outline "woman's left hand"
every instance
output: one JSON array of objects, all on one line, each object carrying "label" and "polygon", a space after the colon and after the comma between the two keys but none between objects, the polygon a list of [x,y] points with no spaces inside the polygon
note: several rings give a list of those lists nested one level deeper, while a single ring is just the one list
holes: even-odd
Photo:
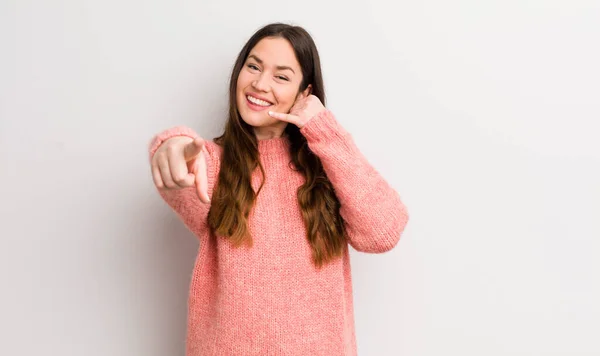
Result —
[{"label": "woman's left hand", "polygon": [[300,128],[301,128],[312,118],[321,111],[325,109],[319,98],[314,95],[310,95],[296,101],[290,110],[289,114],[273,112],[269,110],[269,115],[274,118],[294,124]]}]

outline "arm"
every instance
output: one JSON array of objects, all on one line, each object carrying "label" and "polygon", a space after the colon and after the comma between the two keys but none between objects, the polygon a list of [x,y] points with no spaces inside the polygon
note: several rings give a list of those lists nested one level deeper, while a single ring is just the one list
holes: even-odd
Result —
[{"label": "arm", "polygon": [[349,243],[356,251],[371,253],[382,253],[390,250],[396,246],[408,221],[408,212],[399,195],[384,179],[367,160],[358,149],[351,136],[335,119],[331,111],[327,109],[321,111],[308,121],[299,131],[306,137],[310,150],[320,158],[328,178],[334,187],[337,196],[341,204],[340,213],[344,220],[349,239]]},{"label": "arm", "polygon": [[[175,211],[183,222],[193,233],[199,237],[208,229],[207,216],[210,208],[210,204],[205,204],[201,202],[197,195],[195,186],[176,190],[167,190],[159,189],[158,191],[163,200]],[[149,159],[151,161],[154,154],[160,145],[170,138],[178,136],[186,136],[192,138],[198,137],[198,134],[192,129],[182,126],[178,126],[166,130],[153,137],[149,145]],[[210,141],[206,141],[202,151],[206,160],[208,184],[208,191],[209,197],[212,197],[212,192],[217,174],[216,172],[217,160],[214,144]]]}]

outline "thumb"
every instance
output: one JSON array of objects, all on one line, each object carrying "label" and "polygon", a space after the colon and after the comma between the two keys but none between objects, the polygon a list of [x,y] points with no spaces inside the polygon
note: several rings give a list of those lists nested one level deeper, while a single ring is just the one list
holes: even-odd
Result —
[{"label": "thumb", "polygon": [[197,194],[200,200],[205,204],[210,203],[210,198],[208,195],[208,182],[207,169],[206,158],[204,155],[200,155],[199,159],[194,164],[192,173],[194,174],[195,178],[195,182]]},{"label": "thumb", "polygon": [[198,137],[196,137],[191,143],[187,144],[184,148],[184,157],[186,161],[188,161],[194,158],[201,152],[205,142],[202,138]]}]

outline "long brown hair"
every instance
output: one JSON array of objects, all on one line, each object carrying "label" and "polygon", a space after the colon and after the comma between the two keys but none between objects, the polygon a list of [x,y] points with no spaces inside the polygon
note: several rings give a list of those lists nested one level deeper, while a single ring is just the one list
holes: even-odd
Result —
[{"label": "long brown hair", "polygon": [[[265,171],[259,159],[258,142],[251,125],[247,124],[239,115],[236,98],[237,78],[252,48],[264,37],[277,37],[286,39],[292,46],[302,70],[303,78],[299,88],[299,92],[312,85],[311,94],[317,96],[325,106],[325,95],[319,56],[315,43],[308,32],[301,27],[278,23],[274,23],[261,28],[251,37],[240,51],[231,73],[229,89],[229,113],[223,134],[212,141],[222,146],[221,167],[211,200],[212,204],[208,216],[208,224],[212,231],[230,239],[234,246],[238,247],[245,243],[252,247],[253,242],[247,225],[249,214],[263,186],[264,180],[256,194],[251,185],[251,177],[257,165],[265,178]],[[343,220],[339,212],[340,206],[332,185],[325,173],[320,159],[311,152],[304,137],[295,124],[287,124],[285,131],[290,141],[290,151],[293,167],[305,177],[305,183],[298,188],[297,196],[306,229],[306,237],[311,246],[313,263],[319,268],[342,254],[346,245],[346,232]]]}]

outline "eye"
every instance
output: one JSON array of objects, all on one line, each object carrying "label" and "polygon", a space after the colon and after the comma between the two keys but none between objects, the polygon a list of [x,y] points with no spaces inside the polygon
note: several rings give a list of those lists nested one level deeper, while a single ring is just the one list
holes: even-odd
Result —
[{"label": "eye", "polygon": [[278,76],[277,78],[281,79],[285,81],[289,81],[289,79],[283,76]]},{"label": "eye", "polygon": [[258,70],[258,67],[253,64],[248,64],[247,67],[255,70]]}]

